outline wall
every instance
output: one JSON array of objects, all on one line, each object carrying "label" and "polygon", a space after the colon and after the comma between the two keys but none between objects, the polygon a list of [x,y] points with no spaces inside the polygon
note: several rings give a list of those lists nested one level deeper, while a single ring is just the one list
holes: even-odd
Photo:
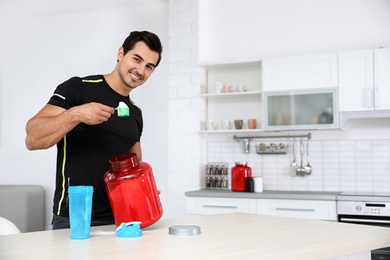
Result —
[{"label": "wall", "polygon": [[141,141],[143,146],[143,159],[153,166],[158,188],[162,190],[161,197],[164,205],[166,200],[167,153],[163,147],[167,147],[167,137],[168,106],[167,102],[168,68],[168,6],[166,1],[117,1],[69,1],[57,2],[41,0],[37,2],[0,1],[0,32],[1,36],[0,47],[0,91],[1,95],[0,120],[0,162],[2,169],[0,176],[0,184],[41,184],[46,190],[46,222],[49,229],[51,218],[52,198],[54,190],[56,147],[41,151],[27,151],[24,144],[26,122],[47,102],[57,85],[74,75],[83,76],[91,74],[104,74],[112,71],[116,63],[117,51],[129,33],[134,30],[151,30],[159,35],[165,47],[162,61],[147,83],[132,93],[131,96],[135,103],[142,108],[145,121],[143,137]]},{"label": "wall", "polygon": [[190,190],[199,188],[200,182],[201,161],[206,157],[205,150],[199,137],[199,123],[204,113],[205,109],[204,101],[199,98],[200,90],[200,78],[198,70],[199,36],[199,25],[198,0],[169,0],[169,49],[170,53],[169,58],[169,107],[168,156],[168,195],[169,201],[164,214],[168,217],[173,217],[185,215],[185,199],[184,192]]},{"label": "wall", "polygon": [[241,1],[229,0],[202,1],[206,13],[204,17],[204,25],[201,29],[201,43],[204,47],[200,49],[200,59],[208,63],[229,62],[260,59],[270,57],[329,52],[364,49],[390,45],[390,2],[386,0],[314,0],[273,0],[245,0]]}]

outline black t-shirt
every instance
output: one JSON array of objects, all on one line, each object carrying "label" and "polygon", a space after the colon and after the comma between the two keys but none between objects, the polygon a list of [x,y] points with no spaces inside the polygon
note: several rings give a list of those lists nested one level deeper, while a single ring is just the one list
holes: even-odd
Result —
[{"label": "black t-shirt", "polygon": [[93,102],[97,102],[116,108],[120,102],[124,102],[130,109],[130,117],[118,117],[116,112],[107,121],[97,125],[88,125],[81,123],[68,133],[57,145],[56,187],[54,197],[53,214],[68,217],[68,195],[67,191],[69,178],[70,185],[90,185],[94,186],[93,201],[92,220],[99,221],[113,220],[113,216],[104,183],[103,176],[110,168],[109,160],[117,156],[128,152],[135,143],[140,141],[143,127],[143,123],[141,110],[130,100],[129,96],[123,96],[114,91],[107,83],[102,75],[95,75],[82,78],[78,77],[74,77],[59,85],[50,99],[48,103],[54,105],[59,106],[66,109],[83,104]]}]

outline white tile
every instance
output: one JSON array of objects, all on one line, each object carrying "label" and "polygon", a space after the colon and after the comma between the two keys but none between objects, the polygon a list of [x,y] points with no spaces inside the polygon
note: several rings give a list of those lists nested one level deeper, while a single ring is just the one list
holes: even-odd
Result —
[{"label": "white tile", "polygon": [[[319,140],[313,141],[310,142],[310,163],[313,167],[313,171],[312,175],[304,177],[292,177],[290,171],[290,165],[292,161],[291,146],[289,148],[289,153],[284,155],[259,155],[255,153],[253,141],[251,145],[251,153],[247,154],[242,153],[240,145],[236,142],[209,142],[207,145],[207,158],[222,161],[228,161],[230,168],[234,166],[235,161],[248,161],[254,175],[263,175],[265,188],[282,190],[286,189],[297,190],[301,189],[305,190],[346,191],[360,191],[373,190],[375,186],[382,190],[384,183],[390,182],[390,162],[389,158],[390,148],[390,140],[329,140],[323,141]],[[297,161],[300,165],[300,157],[298,154]],[[306,156],[304,156],[304,164],[306,164]],[[276,144],[281,141],[275,139]]]},{"label": "white tile", "polygon": [[389,193],[389,188],[388,188],[390,184],[389,182],[387,187],[375,187],[374,190],[376,193],[385,193],[385,194]]},{"label": "white tile", "polygon": [[338,184],[328,183],[326,184],[324,184],[324,188],[323,191],[330,191],[328,192],[340,191],[340,188]]},{"label": "white tile", "polygon": [[355,141],[353,140],[340,140],[338,143],[339,146],[341,150],[346,148],[343,147],[345,147],[355,146]]}]

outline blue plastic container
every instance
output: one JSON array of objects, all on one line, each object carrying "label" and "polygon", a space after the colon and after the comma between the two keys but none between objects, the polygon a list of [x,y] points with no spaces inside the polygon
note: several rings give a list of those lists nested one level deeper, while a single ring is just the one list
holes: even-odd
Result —
[{"label": "blue plastic container", "polygon": [[93,186],[71,186],[68,188],[69,200],[69,208],[70,230],[70,238],[77,240],[86,239],[90,238],[90,230],[92,210]]}]

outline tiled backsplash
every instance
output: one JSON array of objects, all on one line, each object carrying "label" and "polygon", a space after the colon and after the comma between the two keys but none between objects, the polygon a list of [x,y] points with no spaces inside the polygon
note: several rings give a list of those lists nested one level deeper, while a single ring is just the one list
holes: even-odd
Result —
[{"label": "tiled backsplash", "polygon": [[[298,176],[291,176],[292,150],[292,140],[288,141],[287,154],[269,155],[260,155],[255,152],[255,145],[261,142],[255,139],[251,141],[250,148],[250,153],[246,154],[241,151],[240,143],[233,141],[211,141],[207,142],[208,156],[208,162],[228,162],[229,166],[229,176],[230,178],[231,168],[234,167],[236,161],[247,161],[252,170],[252,175],[259,176],[263,176],[264,190],[288,190],[321,191],[364,192],[374,193],[390,192],[390,140],[311,140],[309,143],[309,160],[313,170],[311,175],[302,177]],[[286,140],[270,140],[260,140],[265,144],[286,142]],[[297,161],[300,165],[299,142],[296,142],[297,154]],[[306,165],[306,156],[304,156],[303,164]],[[304,139],[304,146],[306,150],[306,139]]]}]

